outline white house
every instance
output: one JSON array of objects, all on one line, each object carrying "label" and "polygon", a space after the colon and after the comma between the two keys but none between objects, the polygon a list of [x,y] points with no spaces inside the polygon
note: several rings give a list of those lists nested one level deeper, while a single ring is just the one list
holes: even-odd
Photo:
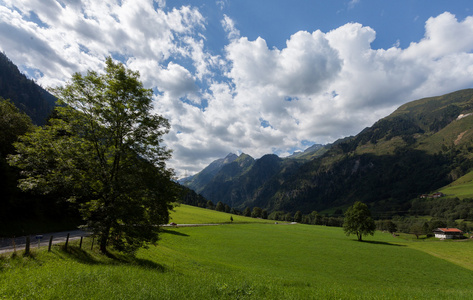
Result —
[{"label": "white house", "polygon": [[456,228],[438,228],[433,231],[435,235],[435,238],[444,239],[448,239],[459,238],[463,237],[463,232],[460,230]]}]

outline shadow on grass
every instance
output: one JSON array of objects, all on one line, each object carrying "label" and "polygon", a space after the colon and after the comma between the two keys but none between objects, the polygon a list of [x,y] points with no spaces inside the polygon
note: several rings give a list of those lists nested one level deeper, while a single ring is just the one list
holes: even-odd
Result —
[{"label": "shadow on grass", "polygon": [[171,234],[173,235],[184,236],[188,237],[189,235],[184,233],[172,230],[167,229],[163,229],[162,232],[163,233]]},{"label": "shadow on grass", "polygon": [[165,272],[165,267],[162,265],[153,261],[146,259],[138,258],[132,255],[112,252],[108,252],[107,254],[103,254],[95,252],[87,251],[76,246],[69,246],[66,251],[62,245],[59,250],[54,252],[61,258],[67,257],[80,263],[91,265],[125,265],[136,266],[148,269],[152,269],[161,272]]},{"label": "shadow on grass", "polygon": [[113,253],[109,252],[105,255],[108,257],[119,263],[127,265],[133,265],[149,269],[153,269],[158,271],[163,272],[165,271],[165,267],[162,265],[150,260],[146,259],[138,258],[134,256],[120,253]]},{"label": "shadow on grass", "polygon": [[406,245],[396,244],[387,242],[375,241],[371,241],[361,240],[363,241],[359,241],[363,243],[374,244],[380,245],[393,246],[402,247],[406,247]]},{"label": "shadow on grass", "polygon": [[153,261],[146,259],[138,258],[134,257],[133,260],[132,265],[136,265],[143,268],[155,270],[161,272],[165,272],[166,270],[164,266]]},{"label": "shadow on grass", "polygon": [[68,246],[67,251],[63,245],[60,246],[60,251],[56,252],[60,257],[62,256],[66,256],[69,258],[81,263],[93,265],[94,264],[103,264],[105,263],[101,261],[96,258],[87,251],[86,251],[75,246]]}]

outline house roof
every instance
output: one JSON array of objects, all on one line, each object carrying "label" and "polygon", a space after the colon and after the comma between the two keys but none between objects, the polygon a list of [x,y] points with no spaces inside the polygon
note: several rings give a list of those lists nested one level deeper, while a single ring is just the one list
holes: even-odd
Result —
[{"label": "house roof", "polygon": [[445,233],[461,233],[463,232],[459,229],[455,228],[438,228],[434,231],[441,231]]}]

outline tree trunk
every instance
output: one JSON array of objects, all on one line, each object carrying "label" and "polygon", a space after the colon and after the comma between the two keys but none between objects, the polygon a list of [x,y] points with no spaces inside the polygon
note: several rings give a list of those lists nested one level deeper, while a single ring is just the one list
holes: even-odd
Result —
[{"label": "tree trunk", "polygon": [[108,238],[104,236],[104,235],[103,233],[100,239],[100,252],[103,252],[101,253],[106,254],[107,252],[106,247],[108,239]]},{"label": "tree trunk", "polygon": [[356,234],[358,235],[358,241],[362,241],[362,234],[360,233]]},{"label": "tree trunk", "polygon": [[107,226],[105,230],[101,233],[100,240],[100,252],[102,252],[104,254],[108,253],[107,252],[106,246],[107,246],[110,230],[110,226]]}]

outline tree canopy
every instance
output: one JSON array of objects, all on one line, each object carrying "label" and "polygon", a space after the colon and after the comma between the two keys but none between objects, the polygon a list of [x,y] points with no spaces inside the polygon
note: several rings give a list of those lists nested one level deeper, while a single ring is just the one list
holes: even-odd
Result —
[{"label": "tree canopy", "polygon": [[219,201],[216,206],[215,209],[217,211],[224,212],[225,210],[225,205],[220,201]]},{"label": "tree canopy", "polygon": [[6,155],[14,152],[13,142],[16,142],[17,138],[32,129],[33,125],[31,120],[26,114],[21,112],[13,103],[0,97],[0,157],[6,157]]},{"label": "tree canopy", "polygon": [[343,226],[344,231],[347,235],[354,234],[358,237],[358,241],[362,241],[362,237],[369,234],[372,235],[374,234],[376,228],[374,220],[372,219],[370,211],[367,205],[359,201],[356,201],[353,206],[349,207],[345,214]]},{"label": "tree canopy", "polygon": [[15,208],[20,207],[24,204],[23,199],[18,195],[19,191],[16,182],[18,175],[18,170],[9,166],[6,159],[8,155],[14,153],[14,148],[13,143],[17,141],[18,137],[33,129],[34,127],[31,120],[26,114],[21,112],[13,103],[0,97],[0,190],[2,195],[0,198],[0,226],[4,228],[1,223],[4,222],[9,222],[14,218],[19,219],[15,212]]},{"label": "tree canopy", "polygon": [[169,210],[176,195],[175,185],[171,184],[172,170],[166,168],[166,160],[170,158],[171,152],[161,145],[162,136],[169,131],[169,123],[165,118],[152,113],[152,91],[144,88],[139,79],[139,73],[125,68],[122,63],[114,63],[110,57],[106,61],[105,72],[88,71],[86,75],[74,74],[70,83],[63,87],[52,89],[58,100],[55,116],[49,120],[47,125],[25,135],[15,146],[18,154],[10,156],[9,163],[22,169],[25,178],[21,179],[19,185],[23,190],[33,190],[45,194],[54,193],[59,197],[77,205],[88,228],[99,238],[101,251],[106,252],[107,245],[112,245],[118,250],[132,253],[138,248],[157,241],[159,225],[169,222]]}]

